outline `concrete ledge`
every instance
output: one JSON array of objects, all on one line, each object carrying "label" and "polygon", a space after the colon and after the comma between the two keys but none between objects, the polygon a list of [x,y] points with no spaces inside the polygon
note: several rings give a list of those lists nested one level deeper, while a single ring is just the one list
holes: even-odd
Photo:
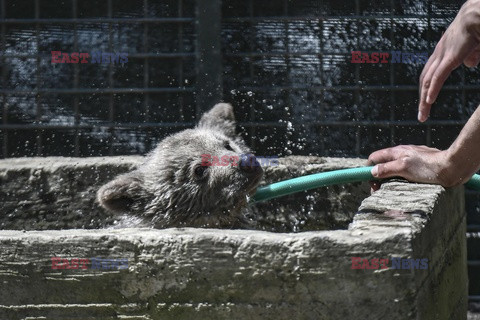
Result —
[{"label": "concrete ledge", "polygon": [[[119,174],[132,170],[142,163],[143,158],[136,156],[118,157],[67,158],[60,157],[40,158],[24,158],[0,160],[0,208],[2,213],[0,217],[0,229],[33,230],[46,230],[80,228],[94,229],[112,227],[118,218],[104,211],[95,201],[95,196],[98,189]],[[252,217],[260,230],[283,232],[347,228],[359,204],[369,193],[368,183],[342,186],[334,186],[315,190],[278,199],[275,203],[266,202],[252,208]],[[280,166],[265,168],[264,184],[308,174],[344,168],[358,167],[364,165],[365,159],[348,159],[292,156],[280,159]]]},{"label": "concrete ledge", "polygon": [[[363,201],[359,211],[366,214],[356,216],[354,220],[355,227],[366,226],[371,227],[387,225],[392,221],[406,225],[411,229],[412,239],[410,243],[413,257],[420,258],[429,258],[429,273],[416,272],[415,277],[417,285],[416,293],[418,301],[423,301],[418,307],[423,319],[464,319],[466,315],[468,288],[468,282],[466,268],[466,218],[465,214],[463,188],[452,188],[447,190],[440,186],[408,183],[393,181],[381,187],[382,189]],[[374,213],[382,212],[381,216]]]},{"label": "concrete ledge", "polygon": [[[77,229],[34,231],[0,230],[0,319],[119,319],[378,319],[466,319],[466,301],[467,293],[465,239],[465,218],[462,188],[446,189],[435,186],[392,181],[383,185],[380,191],[365,199],[359,208],[351,213],[353,220],[346,229],[288,233],[245,230],[188,229],[107,229],[93,230]],[[374,258],[428,258],[428,269],[352,269],[351,257]],[[128,259],[128,268],[105,270],[88,268],[52,270],[51,257]],[[2,184],[10,180],[4,176],[19,177],[12,168],[3,173]],[[292,170],[307,171],[312,161],[307,159],[306,164]],[[85,160],[84,172],[98,172],[96,168],[86,169],[92,164]],[[59,176],[66,174],[52,169]],[[43,167],[40,172],[51,172]],[[68,192],[75,194],[73,186]],[[48,174],[40,175],[48,180]],[[25,190],[23,197],[31,191]]]}]

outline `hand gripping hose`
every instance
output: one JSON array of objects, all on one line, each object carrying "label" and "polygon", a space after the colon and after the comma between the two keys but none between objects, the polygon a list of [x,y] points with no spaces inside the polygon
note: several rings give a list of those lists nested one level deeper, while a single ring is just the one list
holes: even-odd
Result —
[{"label": "hand gripping hose", "polygon": [[[320,187],[357,182],[376,180],[371,173],[372,166],[366,167],[345,169],[319,173],[303,176],[275,183],[258,188],[252,199],[252,202],[260,202],[287,195],[316,188]],[[480,175],[476,174],[465,184],[466,187],[472,189],[480,191]]]}]

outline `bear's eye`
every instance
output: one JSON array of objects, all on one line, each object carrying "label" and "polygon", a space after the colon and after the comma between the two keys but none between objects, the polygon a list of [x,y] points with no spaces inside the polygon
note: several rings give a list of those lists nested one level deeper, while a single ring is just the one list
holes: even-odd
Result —
[{"label": "bear's eye", "polygon": [[234,151],[229,142],[230,141],[226,141],[224,144],[225,149],[229,150],[230,151]]},{"label": "bear's eye", "polygon": [[198,166],[194,169],[194,173],[197,179],[198,178],[203,178],[205,176],[206,170],[209,168],[206,166]]}]

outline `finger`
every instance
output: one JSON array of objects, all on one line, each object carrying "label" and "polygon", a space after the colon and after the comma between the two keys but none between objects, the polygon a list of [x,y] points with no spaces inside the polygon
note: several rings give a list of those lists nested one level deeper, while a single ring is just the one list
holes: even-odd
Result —
[{"label": "finger", "polygon": [[430,113],[431,105],[427,100],[427,96],[429,89],[431,85],[431,80],[436,68],[439,63],[440,59],[436,59],[430,66],[425,75],[421,84],[421,91],[419,108],[418,119],[421,123],[422,122],[426,121]]},{"label": "finger", "polygon": [[421,97],[422,92],[427,93],[422,90],[424,83],[425,76],[432,73],[433,71],[431,68],[434,63],[439,61],[443,55],[443,46],[444,38],[443,36],[437,44],[433,53],[432,53],[423,69],[419,80],[420,80],[419,85],[420,95]]},{"label": "finger", "polygon": [[425,76],[429,73],[430,67],[431,69],[432,64],[434,64],[437,59],[437,55],[438,56],[434,51],[434,54],[428,59],[427,63],[424,67],[420,76],[419,83],[420,96],[421,96],[422,90],[422,88],[424,84]]},{"label": "finger", "polygon": [[393,161],[397,159],[404,154],[405,150],[404,146],[395,146],[397,147],[383,149],[376,151],[371,154],[370,155],[368,159],[368,165],[374,165],[387,162]]},{"label": "finger", "polygon": [[[420,86],[422,83],[424,78],[426,73],[427,73],[433,63],[436,59],[437,55],[435,51],[429,58],[422,71],[419,79]],[[420,87],[421,90],[421,85]]]},{"label": "finger", "polygon": [[455,68],[458,67],[457,63],[454,59],[450,57],[446,57],[438,67],[435,71],[432,77],[430,86],[427,95],[426,100],[427,104],[433,104],[437,98],[441,88],[448,77]]},{"label": "finger", "polygon": [[396,160],[385,163],[375,165],[371,172],[374,177],[378,179],[382,179],[400,176],[408,180],[410,176],[407,171],[408,166],[407,165],[408,158],[404,157]]}]

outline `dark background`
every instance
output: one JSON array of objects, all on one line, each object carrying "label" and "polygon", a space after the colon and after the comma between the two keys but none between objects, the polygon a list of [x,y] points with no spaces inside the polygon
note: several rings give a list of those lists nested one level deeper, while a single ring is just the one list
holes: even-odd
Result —
[{"label": "dark background", "polygon": [[[87,156],[145,154],[161,139],[168,134],[193,125],[201,114],[220,99],[234,104],[241,131],[259,156],[305,155],[366,157],[374,150],[399,144],[423,144],[439,148],[448,148],[480,101],[480,69],[460,68],[452,73],[433,108],[431,117],[426,124],[417,123],[418,79],[424,64],[351,64],[351,51],[377,51],[431,52],[464,1],[385,0],[381,1],[351,0],[285,0],[265,1],[243,0],[128,0],[89,1],[71,0],[0,0],[0,158],[32,156]],[[471,300],[480,300],[480,195],[467,190],[469,267]],[[129,61],[124,64],[51,64],[51,51],[76,52],[127,52]]]}]

